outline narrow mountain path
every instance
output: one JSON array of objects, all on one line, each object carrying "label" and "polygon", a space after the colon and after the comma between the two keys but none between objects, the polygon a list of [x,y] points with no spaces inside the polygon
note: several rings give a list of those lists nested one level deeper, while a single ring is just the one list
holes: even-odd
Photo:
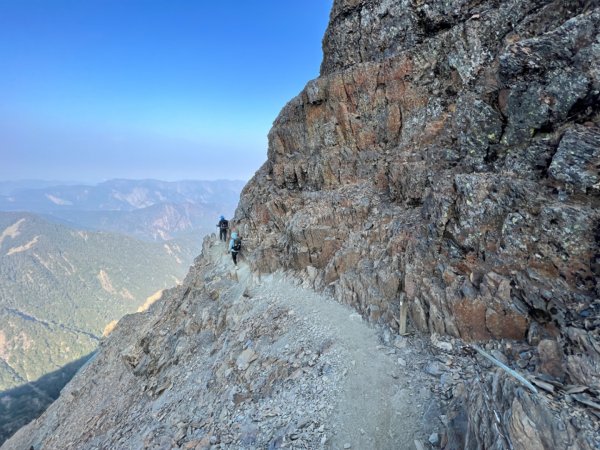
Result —
[{"label": "narrow mountain path", "polygon": [[415,449],[415,440],[426,442],[430,435],[441,430],[439,403],[430,391],[435,379],[422,369],[435,357],[428,351],[428,343],[421,337],[396,337],[391,344],[386,345],[383,340],[384,330],[369,324],[353,309],[339,303],[329,296],[303,287],[298,281],[282,273],[277,273],[256,279],[242,259],[235,268],[229,256],[222,257],[221,248],[217,244],[211,252],[210,258],[217,263],[229,268],[239,284],[239,292],[244,291],[252,302],[270,302],[287,309],[289,314],[298,318],[301,325],[291,334],[298,340],[314,337],[332,348],[336,361],[336,374],[341,376],[335,382],[334,407],[330,416],[328,427],[331,435],[323,437],[323,448],[340,449],[348,448],[361,449]]}]

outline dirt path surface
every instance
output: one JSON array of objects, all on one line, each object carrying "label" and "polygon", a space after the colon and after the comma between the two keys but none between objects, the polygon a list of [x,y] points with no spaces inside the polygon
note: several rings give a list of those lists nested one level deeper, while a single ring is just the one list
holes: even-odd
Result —
[{"label": "dirt path surface", "polygon": [[[415,439],[426,444],[430,436],[441,430],[439,403],[430,391],[435,378],[423,370],[434,356],[428,352],[428,342],[419,337],[392,337],[383,329],[370,325],[354,310],[337,302],[331,297],[303,287],[300,282],[280,273],[264,276],[259,280],[251,275],[246,264],[242,260],[232,272],[252,302],[278,305],[288,311],[288,315],[296,318],[296,327],[290,330],[287,340],[313,344],[317,347],[330,346],[330,356],[335,369],[324,381],[333,383],[328,401],[332,407],[328,427],[330,434],[321,437],[322,448],[339,449],[415,449]],[[229,257],[222,258],[218,245],[210,256],[226,267],[231,265]]]}]

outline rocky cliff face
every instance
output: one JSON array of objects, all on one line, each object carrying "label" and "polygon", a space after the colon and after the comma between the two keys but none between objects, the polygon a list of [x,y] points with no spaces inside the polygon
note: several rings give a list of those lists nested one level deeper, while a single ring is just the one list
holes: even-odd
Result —
[{"label": "rocky cliff face", "polygon": [[255,267],[265,270],[282,267],[309,271],[318,286],[333,289],[341,300],[394,326],[397,300],[405,295],[411,304],[411,316],[419,328],[475,339],[498,338],[525,338],[531,322],[564,326],[566,317],[580,323],[578,312],[587,309],[598,294],[598,170],[600,134],[597,128],[599,91],[598,40],[599,10],[573,2],[454,2],[450,8],[445,2],[336,2],[326,37],[322,77],[313,81],[283,109],[270,134],[269,160],[245,190],[236,216],[249,226],[249,236],[257,239]]},{"label": "rocky cliff face", "polygon": [[[243,191],[234,222],[244,238],[244,256],[253,274],[234,275],[209,242],[184,283],[142,316],[127,317],[45,415],[7,442],[3,448],[408,448],[432,431],[415,426],[414,417],[447,426],[446,433],[430,435],[431,446],[449,449],[592,449],[600,447],[599,247],[600,157],[600,6],[599,1],[495,0],[335,0],[325,40],[321,75],[285,106],[270,132],[268,160]],[[367,333],[331,332],[338,326],[351,326],[357,315],[322,309],[328,294],[386,330],[381,346],[361,346],[362,360],[350,351],[364,339],[347,340]],[[406,349],[422,344],[389,334],[401,328],[401,310],[407,306],[411,326],[431,335],[437,354],[433,365]],[[325,295],[302,309],[303,294],[286,288],[275,294],[273,280],[263,285],[254,277],[281,269]],[[481,341],[491,355],[536,384],[535,392],[497,366],[465,351],[462,341]],[[428,415],[421,409],[431,388],[452,401],[446,414]],[[360,371],[373,366],[392,371],[386,382],[370,384],[373,374]],[[380,350],[398,361],[378,360]],[[361,434],[360,419],[371,425]],[[401,415],[414,419],[395,423]],[[435,387],[424,382],[434,376]]]},{"label": "rocky cliff face", "polygon": [[[398,330],[400,303],[408,303],[410,320],[416,328],[471,340],[527,340],[534,355],[528,367],[559,383],[584,385],[592,395],[600,393],[599,297],[600,293],[600,3],[596,1],[499,1],[335,0],[325,40],[321,77],[308,83],[304,90],[284,107],[270,132],[268,160],[245,189],[236,214],[242,233],[252,239],[252,264],[256,271],[269,272],[282,267],[300,274],[318,289],[324,289],[371,320]],[[513,392],[499,400],[501,414],[540,414],[513,399]],[[469,429],[470,448],[477,448],[489,428]],[[476,411],[482,400],[472,393],[471,404]]]}]

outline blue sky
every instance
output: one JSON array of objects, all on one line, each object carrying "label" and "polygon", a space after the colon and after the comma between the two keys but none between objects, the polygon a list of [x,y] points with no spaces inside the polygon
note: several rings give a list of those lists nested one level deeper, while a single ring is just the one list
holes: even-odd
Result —
[{"label": "blue sky", "polygon": [[154,178],[168,180],[186,179],[249,178],[266,159],[267,135],[273,121],[286,102],[299,93],[308,80],[317,77],[322,56],[321,43],[333,0],[211,2],[195,0],[0,0],[0,181],[29,178],[94,182],[112,178]]}]

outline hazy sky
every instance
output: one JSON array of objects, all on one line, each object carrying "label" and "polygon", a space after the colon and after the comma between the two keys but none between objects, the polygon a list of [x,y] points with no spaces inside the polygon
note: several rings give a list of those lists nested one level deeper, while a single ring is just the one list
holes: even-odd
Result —
[{"label": "hazy sky", "polygon": [[249,178],[266,159],[267,135],[273,121],[286,102],[299,93],[307,81],[317,77],[322,54],[321,42],[327,23],[332,0],[281,1],[125,0],[0,0],[0,180],[31,178],[60,180],[97,181],[113,178],[154,178],[168,180],[186,179]]}]

